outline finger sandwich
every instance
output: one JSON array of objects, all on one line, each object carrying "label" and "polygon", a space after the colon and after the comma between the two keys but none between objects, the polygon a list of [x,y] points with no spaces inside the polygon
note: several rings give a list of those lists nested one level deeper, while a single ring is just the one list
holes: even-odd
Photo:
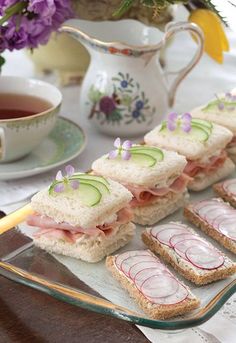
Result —
[{"label": "finger sandwich", "polygon": [[182,173],[187,163],[186,159],[175,152],[165,150],[154,147],[150,147],[139,145],[134,145],[129,141],[125,141],[122,146],[119,138],[113,143],[116,149],[94,161],[92,165],[92,169],[94,174],[110,178],[121,183],[133,194],[133,198],[130,203],[134,214],[134,222],[143,225],[152,225],[175,211],[184,205],[188,197],[186,186],[190,178]]},{"label": "finger sandwich", "polygon": [[184,170],[185,174],[192,178],[188,185],[189,190],[199,191],[224,178],[233,172],[234,168],[234,164],[228,156],[225,149],[228,143],[232,140],[233,134],[226,128],[206,120],[193,118],[190,114],[186,113],[180,117],[175,113],[171,113],[168,117],[168,119],[145,135],[144,139],[146,144],[152,146],[156,146],[170,150],[176,151],[180,154],[185,156],[188,162]]},{"label": "finger sandwich", "polygon": [[31,201],[31,205],[35,213],[27,218],[27,224],[39,229],[34,234],[34,241],[35,245],[50,252],[72,257],[89,262],[97,262],[126,244],[131,240],[134,234],[135,225],[131,223],[132,215],[128,205],[132,198],[132,194],[122,185],[112,180],[87,174],[71,172],[71,166],[69,166],[67,175],[63,177],[60,171],[50,187],[41,191],[34,196]]},{"label": "finger sandwich", "polygon": [[197,118],[211,121],[227,128],[233,133],[233,138],[228,144],[226,148],[228,154],[231,159],[236,163],[236,89],[233,89],[231,92],[223,93],[214,96],[216,97],[210,101],[202,106],[196,108],[191,111],[191,115],[195,118]]}]

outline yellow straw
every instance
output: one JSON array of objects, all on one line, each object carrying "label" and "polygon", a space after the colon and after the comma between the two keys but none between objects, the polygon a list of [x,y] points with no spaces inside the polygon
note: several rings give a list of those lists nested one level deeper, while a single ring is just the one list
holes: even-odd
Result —
[{"label": "yellow straw", "polygon": [[28,215],[32,214],[34,212],[30,204],[28,204],[23,207],[11,213],[5,217],[4,216],[1,220],[0,218],[0,234],[2,234],[7,231],[8,231],[17,225],[22,222],[26,219]]}]

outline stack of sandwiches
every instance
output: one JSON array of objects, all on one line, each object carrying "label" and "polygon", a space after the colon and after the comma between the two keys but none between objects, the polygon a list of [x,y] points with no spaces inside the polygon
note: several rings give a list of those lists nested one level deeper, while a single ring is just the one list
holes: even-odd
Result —
[{"label": "stack of sandwiches", "polygon": [[120,184],[116,182],[87,174],[75,174],[70,178],[66,180],[72,182],[79,182],[78,189],[73,189],[67,185],[67,188],[62,192],[53,191],[54,184],[48,189],[43,190],[38,193],[32,198],[31,205],[35,213],[27,218],[27,224],[39,228],[34,234],[34,244],[52,253],[56,253],[76,258],[90,262],[97,262],[129,242],[132,238],[134,234],[135,225],[131,223],[132,215],[128,205],[132,198],[132,194],[124,187]]},{"label": "stack of sandwiches", "polygon": [[[145,145],[134,144],[126,140],[122,145],[118,137],[114,143],[115,149],[95,160],[90,173],[75,173],[73,166],[66,166],[66,176],[59,172],[49,188],[41,191],[32,198],[31,205],[34,213],[27,218],[27,224],[35,229],[33,236],[35,245],[51,253],[56,253],[90,262],[98,262],[107,256],[106,265],[113,275],[136,301],[143,311],[153,318],[164,319],[186,313],[198,307],[199,301],[185,285],[177,279],[153,253],[160,255],[168,263],[187,279],[198,285],[206,284],[232,275],[236,270],[236,265],[224,254],[194,232],[192,228],[178,222],[146,228],[142,235],[142,240],[150,250],[130,251],[112,256],[108,256],[131,241],[135,232],[135,226],[132,222],[143,225],[152,225],[184,206],[184,213],[187,219],[232,252],[236,252],[235,230],[236,210],[226,204],[220,199],[212,199],[192,204],[187,204],[189,196],[187,189],[200,191],[228,176],[235,168],[234,164],[227,154],[226,148],[236,157],[236,111],[231,108],[231,120],[223,120],[221,114],[214,112],[214,105],[203,108],[181,116],[172,113],[169,118],[144,136]],[[218,183],[213,187],[219,195],[236,207],[236,179]]]},{"label": "stack of sandwiches", "polygon": [[122,159],[120,155],[113,159],[107,153],[92,163],[92,169],[94,174],[110,178],[121,183],[133,194],[133,198],[130,203],[134,214],[134,222],[143,225],[152,225],[183,206],[188,198],[186,186],[190,178],[183,174],[183,171],[186,166],[187,162],[184,156],[181,156],[175,152],[157,148],[138,145],[134,145],[129,149],[130,159]]},{"label": "stack of sandwiches", "polygon": [[188,185],[189,190],[199,191],[204,189],[216,182],[226,177],[234,171],[234,164],[228,156],[225,147],[232,141],[233,135],[227,128],[218,125],[205,120],[192,118],[190,117],[190,124],[188,132],[185,132],[181,127],[181,117],[177,118],[177,127],[173,130],[168,128],[168,121],[161,124],[145,135],[144,139],[146,144],[152,146],[156,146],[170,150],[176,151],[180,154],[185,156],[188,162],[184,170],[185,174],[192,178],[192,179]]},{"label": "stack of sandwiches", "polygon": [[236,89],[233,89],[232,91],[224,94],[224,93],[216,95],[216,97],[206,104],[197,108],[196,108],[191,111],[191,115],[195,118],[197,118],[211,121],[227,128],[233,133],[233,137],[231,141],[227,144],[227,151],[231,159],[236,163]]}]

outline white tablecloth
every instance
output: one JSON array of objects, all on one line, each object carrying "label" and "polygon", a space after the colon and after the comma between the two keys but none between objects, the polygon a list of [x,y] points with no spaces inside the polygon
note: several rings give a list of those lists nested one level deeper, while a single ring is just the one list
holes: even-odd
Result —
[{"label": "white tablecloth", "polygon": [[[214,93],[229,90],[236,86],[236,39],[235,34],[230,34],[231,52],[225,55],[225,61],[223,65],[219,65],[214,62],[208,57],[204,56],[198,65],[181,85],[177,94],[177,99],[174,109],[180,113],[187,111],[213,97]],[[145,335],[153,342],[166,342],[183,343],[191,341],[191,343],[219,343],[231,343],[236,342],[236,296],[233,296],[222,309],[222,310],[206,323],[197,328],[190,329],[186,332],[177,334],[164,334],[156,330],[140,328]],[[64,98],[61,112],[63,116],[70,118],[81,125],[85,131],[88,138],[88,144],[85,150],[78,158],[72,162],[75,167],[86,171],[90,166],[92,161],[104,152],[110,149],[113,139],[100,134],[90,127],[86,120],[81,113],[78,113],[79,91],[79,87],[74,86],[62,89]],[[16,181],[4,182],[0,182],[1,193],[0,202],[0,208],[9,210],[9,207],[4,207],[4,203],[9,202],[12,198],[21,200],[26,194],[30,194],[43,186],[55,172],[54,172]],[[7,54],[7,63],[3,70],[3,75],[35,76],[33,66],[28,58],[21,52]],[[171,63],[176,67],[188,60],[190,51],[194,46],[190,39],[184,39],[177,42],[171,49],[175,49],[175,53],[170,57]],[[69,269],[72,269],[72,265],[64,260]],[[92,285],[99,292],[99,285]]]}]

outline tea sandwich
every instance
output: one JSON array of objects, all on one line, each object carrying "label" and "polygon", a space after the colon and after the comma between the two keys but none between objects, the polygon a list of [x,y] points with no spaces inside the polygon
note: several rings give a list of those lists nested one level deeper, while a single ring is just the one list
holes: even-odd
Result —
[{"label": "tea sandwich", "polygon": [[229,92],[217,94],[216,93],[215,98],[212,99],[207,103],[192,110],[191,115],[195,118],[203,119],[204,120],[208,120],[225,127],[230,130],[233,134],[233,138],[228,144],[226,148],[228,154],[231,159],[236,163],[236,89],[234,89]]},{"label": "tea sandwich", "polygon": [[213,185],[213,188],[216,193],[224,200],[229,203],[231,203],[229,204],[235,208],[236,208],[236,179],[230,179],[223,181]]},{"label": "tea sandwich", "polygon": [[186,186],[190,178],[182,173],[187,163],[185,157],[181,156],[175,152],[169,151],[155,147],[150,147],[139,145],[134,145],[129,141],[124,142],[122,147],[119,139],[114,143],[118,148],[94,161],[92,165],[92,169],[94,174],[110,178],[121,183],[133,194],[133,199],[129,202],[134,214],[134,222],[143,225],[150,225],[157,222],[168,215],[180,208],[186,203],[188,196]]},{"label": "tea sandwich", "polygon": [[69,169],[69,176],[62,177],[61,171],[49,188],[41,191],[34,196],[31,201],[31,205],[35,213],[27,218],[28,225],[40,228],[34,235],[34,244],[52,253],[56,253],[80,259],[89,262],[97,262],[129,242],[132,238],[134,234],[135,226],[131,221],[133,217],[128,205],[133,195],[123,186],[112,180],[97,176],[90,175],[86,173],[75,173]]},{"label": "tea sandwich", "polygon": [[186,113],[181,116],[173,113],[169,115],[167,120],[145,135],[144,139],[146,144],[152,146],[156,146],[170,150],[176,151],[180,154],[185,156],[187,160],[187,164],[184,170],[185,174],[192,178],[188,185],[189,190],[199,191],[204,189],[216,182],[226,177],[234,171],[234,164],[229,158],[225,149],[228,143],[232,140],[233,134],[226,128],[218,125],[206,120],[193,118],[190,114]]},{"label": "tea sandwich", "polygon": [[213,199],[199,201],[197,202],[188,204],[184,209],[184,214],[187,219],[196,226],[200,228],[201,230],[214,239],[227,249],[236,254],[236,210],[227,203],[225,203],[222,199],[218,198],[211,198]]},{"label": "tea sandwich", "polygon": [[179,273],[189,280],[197,285],[204,285],[233,275],[236,271],[236,263],[232,262],[228,257],[217,249],[211,244],[201,237],[191,228],[186,225],[179,222],[170,222],[170,223],[147,228],[142,234],[142,239],[145,244],[150,250],[159,255]]},{"label": "tea sandwich", "polygon": [[106,259],[106,266],[113,276],[129,294],[147,315],[154,319],[166,319],[187,313],[197,308],[200,303],[199,299],[195,297],[188,287],[178,280],[159,259],[150,250],[138,250],[136,251],[128,251],[124,253],[113,256],[108,256]]}]

